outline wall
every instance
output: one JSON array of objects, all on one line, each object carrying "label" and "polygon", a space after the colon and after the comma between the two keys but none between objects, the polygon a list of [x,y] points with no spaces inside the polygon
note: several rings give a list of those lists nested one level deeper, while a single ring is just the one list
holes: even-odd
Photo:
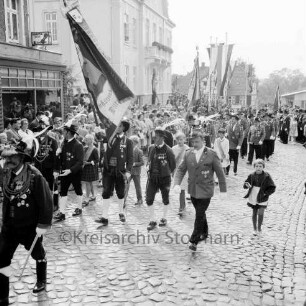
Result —
[{"label": "wall", "polygon": [[[300,107],[304,109],[306,109],[306,92],[304,92],[302,93],[296,94],[294,97],[294,106],[296,106]],[[304,103],[301,102],[304,101]]]}]

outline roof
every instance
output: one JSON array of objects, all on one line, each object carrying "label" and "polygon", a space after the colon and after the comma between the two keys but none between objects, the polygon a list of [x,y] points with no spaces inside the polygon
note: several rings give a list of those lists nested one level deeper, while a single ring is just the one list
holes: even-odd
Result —
[{"label": "roof", "polygon": [[293,92],[281,95],[281,97],[291,96],[302,93],[306,93],[306,89],[303,90],[295,92]]}]

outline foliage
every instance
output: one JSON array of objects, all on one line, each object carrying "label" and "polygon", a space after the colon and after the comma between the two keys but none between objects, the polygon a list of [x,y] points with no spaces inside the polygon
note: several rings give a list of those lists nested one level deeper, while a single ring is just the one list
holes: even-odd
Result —
[{"label": "foliage", "polygon": [[274,72],[270,74],[268,78],[259,81],[258,90],[258,100],[260,104],[273,104],[275,96],[277,85],[280,89],[280,95],[296,91],[302,90],[306,88],[306,76],[299,70],[291,70],[287,68],[282,69]]}]

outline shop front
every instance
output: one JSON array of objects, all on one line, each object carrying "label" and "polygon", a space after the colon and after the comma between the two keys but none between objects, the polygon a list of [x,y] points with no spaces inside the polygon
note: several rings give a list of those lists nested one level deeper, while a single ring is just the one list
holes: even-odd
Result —
[{"label": "shop front", "polygon": [[58,54],[48,54],[47,56],[52,58],[52,63],[42,60],[42,50],[33,50],[32,52],[34,55],[39,52],[40,60],[32,61],[28,59],[19,59],[17,55],[15,59],[8,57],[0,57],[0,132],[4,127],[4,122],[6,118],[20,118],[25,117],[30,120],[35,118],[36,110],[50,110],[57,116],[64,116],[66,96],[65,75],[66,67],[61,64],[61,56]]}]

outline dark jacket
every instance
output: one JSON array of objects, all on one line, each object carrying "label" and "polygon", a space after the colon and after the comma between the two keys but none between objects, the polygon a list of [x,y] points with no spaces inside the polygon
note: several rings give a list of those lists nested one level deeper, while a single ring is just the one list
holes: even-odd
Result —
[{"label": "dark jacket", "polygon": [[133,150],[133,162],[132,175],[140,175],[141,173],[141,168],[144,164],[143,155],[143,151],[137,147],[136,146]]},{"label": "dark jacket", "polygon": [[161,148],[160,148],[155,145],[151,145],[149,148],[148,157],[149,172],[149,176],[153,176],[164,177],[171,176],[171,175],[174,171],[176,167],[175,156],[171,148],[165,143],[164,144]]},{"label": "dark jacket", "polygon": [[[51,226],[53,213],[53,198],[47,182],[40,172],[33,166],[26,163],[20,174],[18,174],[11,183],[11,170],[5,170],[3,185],[4,192],[3,207],[3,225],[8,226],[12,225],[17,228],[26,227],[37,226],[41,228],[48,228]],[[6,192],[6,187],[10,183],[14,192],[14,196],[13,196]],[[19,188],[26,187],[28,183],[29,187],[18,193]]]},{"label": "dark jacket", "polygon": [[109,169],[110,167],[110,161],[112,157],[116,158],[117,162],[116,171],[119,172],[131,172],[133,164],[133,144],[131,140],[125,135],[121,138],[114,138],[111,147],[108,146],[104,157],[104,161],[103,165],[105,170]]},{"label": "dark jacket", "polygon": [[47,135],[43,138],[45,139],[38,138],[39,144],[39,149],[37,154],[35,158],[35,167],[41,171],[42,168],[49,168],[47,169],[53,168],[53,169],[58,167],[57,162],[58,164],[58,159],[56,155],[56,151],[58,147],[57,143],[55,139]]},{"label": "dark jacket", "polygon": [[[270,195],[274,193],[276,188],[276,187],[269,173],[263,171],[264,175],[263,180],[262,180],[259,192],[257,196],[257,202],[260,203],[268,201]],[[255,173],[254,171],[253,173],[249,175],[243,186],[244,189],[249,189],[246,185],[247,181],[251,186],[247,193],[244,197],[244,198],[248,198],[254,185],[254,181]]]},{"label": "dark jacket", "polygon": [[60,156],[60,162],[61,170],[65,170],[70,169],[71,173],[75,174],[81,171],[82,169],[84,157],[84,150],[83,146],[79,141],[74,138],[70,141],[65,141]]}]

